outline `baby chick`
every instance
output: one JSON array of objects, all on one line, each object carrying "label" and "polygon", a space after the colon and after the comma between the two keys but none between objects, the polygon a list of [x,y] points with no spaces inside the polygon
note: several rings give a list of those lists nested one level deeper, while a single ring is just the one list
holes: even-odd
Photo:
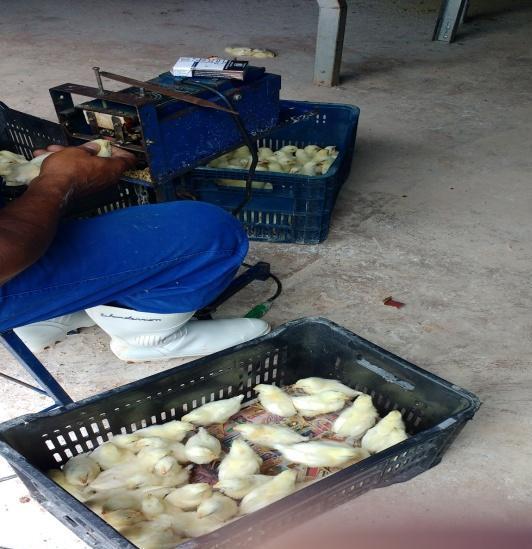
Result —
[{"label": "baby chick", "polygon": [[178,508],[186,511],[196,509],[201,502],[212,495],[212,491],[211,486],[207,483],[194,483],[192,484],[187,484],[172,491],[166,496],[165,501]]},{"label": "baby chick", "polygon": [[132,509],[119,509],[119,510],[107,512],[102,514],[102,518],[116,530],[120,532],[127,527],[145,520],[145,518],[141,511]]},{"label": "baby chick", "polygon": [[232,159],[246,158],[250,156],[251,156],[251,152],[247,146],[242,146],[232,152],[230,155]]},{"label": "baby chick", "polygon": [[184,421],[175,420],[159,425],[153,425],[139,430],[137,433],[140,437],[156,437],[164,439],[168,439],[179,442],[186,436],[188,432],[194,429],[193,425]]},{"label": "baby chick", "polygon": [[174,532],[170,526],[164,528],[158,523],[150,521],[144,521],[124,527],[120,533],[140,549],[174,549],[183,539]]},{"label": "baby chick", "polygon": [[233,478],[219,481],[213,486],[228,496],[235,499],[241,499],[255,488],[271,480],[272,476],[256,474],[258,475],[252,475],[240,478]]},{"label": "baby chick", "polygon": [[280,151],[286,154],[293,155],[295,154],[298,149],[296,146],[292,145],[287,145],[282,147],[281,147]]},{"label": "baby chick", "polygon": [[265,147],[262,147],[258,148],[258,155],[259,161],[264,160],[265,160],[273,155],[273,151],[271,148]]},{"label": "baby chick", "polygon": [[292,444],[309,440],[307,438],[286,427],[278,425],[274,425],[246,423],[235,426],[234,430],[239,432],[247,440],[262,446],[273,448],[278,444]]},{"label": "baby chick", "polygon": [[175,442],[168,446],[168,448],[172,454],[180,464],[185,464],[190,462],[186,454],[185,445],[181,442]]},{"label": "baby chick", "polygon": [[132,446],[133,451],[138,453],[141,450],[146,448],[159,449],[168,449],[172,442],[170,439],[164,439],[160,437],[151,436],[141,437],[133,443]]},{"label": "baby chick", "polygon": [[321,151],[321,148],[319,146],[315,145],[308,145],[303,148],[305,153],[313,158],[320,149]]},{"label": "baby chick", "polygon": [[300,414],[306,417],[313,417],[322,414],[339,411],[344,407],[346,401],[350,398],[343,393],[336,391],[328,390],[320,393],[302,396],[291,397],[293,404]]},{"label": "baby chick", "polygon": [[333,431],[343,437],[349,437],[358,438],[365,434],[367,430],[374,426],[378,418],[378,413],[373,405],[371,395],[362,394],[356,399],[353,405],[341,412],[333,425]]},{"label": "baby chick", "polygon": [[171,514],[171,523],[173,530],[181,532],[187,537],[198,537],[209,533],[219,528],[223,525],[223,522],[209,516],[205,517],[199,517],[196,512],[180,512]]},{"label": "baby chick", "polygon": [[207,403],[185,415],[182,419],[185,421],[198,425],[207,426],[216,423],[225,423],[229,418],[240,410],[240,405],[245,395],[238,395],[238,396],[231,398]]},{"label": "baby chick", "polygon": [[284,171],[280,163],[276,161],[268,161],[267,167],[269,172],[282,172]]},{"label": "baby chick", "polygon": [[293,445],[277,445],[276,447],[287,460],[291,462],[305,465],[309,467],[337,467],[355,459],[359,460],[369,456],[368,452],[361,448],[354,448],[346,444],[333,441],[321,440],[315,440],[317,441],[305,442]]},{"label": "baby chick", "polygon": [[77,499],[83,502],[87,500],[89,496],[85,492],[81,487],[69,483],[66,479],[64,472],[59,469],[52,469],[47,472],[47,476],[62,488],[73,496]]},{"label": "baby chick", "polygon": [[154,518],[164,513],[166,509],[164,504],[162,500],[153,494],[147,494],[141,499],[140,504],[140,508],[145,517],[149,519]]},{"label": "baby chick", "polygon": [[320,162],[328,158],[329,158],[330,154],[329,150],[325,149],[320,150],[315,153],[313,160]]},{"label": "baby chick", "polygon": [[244,440],[238,438],[233,441],[229,452],[222,461],[218,469],[218,476],[219,480],[225,480],[233,478],[237,478],[246,477],[254,474],[258,472],[263,461]]},{"label": "baby chick", "polygon": [[292,493],[295,489],[295,484],[297,473],[291,470],[286,470],[275,476],[270,481],[258,486],[246,495],[242,500],[240,507],[240,514],[246,514],[251,513],[260,509]]},{"label": "baby chick", "polygon": [[332,165],[336,159],[331,157],[318,163],[318,167],[320,168],[320,173],[323,175],[327,173]]},{"label": "baby chick", "polygon": [[351,398],[363,394],[362,392],[355,390],[337,380],[315,377],[310,377],[306,378],[302,378],[293,385],[297,388],[302,390],[308,394],[316,394],[328,390],[342,393]]},{"label": "baby chick", "polygon": [[185,446],[185,452],[186,456],[190,462],[198,464],[206,464],[218,459],[221,453],[221,445],[218,439],[211,435],[202,427],[200,427],[197,434],[188,439]]},{"label": "baby chick", "polygon": [[172,472],[176,472],[181,470],[183,468],[178,463],[176,459],[172,456],[165,456],[156,462],[153,468],[153,472],[157,475],[161,476],[165,476]]},{"label": "baby chick", "polygon": [[290,397],[281,389],[274,385],[260,384],[255,386],[254,390],[259,394],[259,402],[268,412],[283,417],[289,417],[295,415],[297,412]]},{"label": "baby chick", "polygon": [[304,175],[310,176],[314,176],[318,175],[318,163],[316,160],[312,160],[304,164],[300,170],[300,173]]},{"label": "baby chick", "polygon": [[94,480],[100,474],[100,468],[97,462],[87,455],[85,454],[80,454],[69,459],[64,466],[63,471],[67,483],[76,486],[86,486]]},{"label": "baby chick", "polygon": [[139,435],[135,433],[129,434],[120,434],[113,436],[112,441],[114,445],[120,448],[130,449],[128,450],[136,451],[135,444],[139,439]]},{"label": "baby chick", "polygon": [[397,409],[388,413],[382,420],[378,422],[376,426],[367,431],[361,442],[362,447],[372,453],[376,453],[407,439],[408,435],[406,434],[405,427],[401,414]]},{"label": "baby chick", "polygon": [[224,495],[215,492],[211,497],[201,502],[197,509],[197,513],[200,518],[209,517],[216,519],[223,522],[227,521],[238,513],[238,506],[233,499]]},{"label": "baby chick", "polygon": [[135,457],[132,451],[118,447],[111,442],[106,442],[98,447],[90,453],[90,457],[97,462],[101,469],[105,470],[118,464],[129,460]]},{"label": "baby chick", "polygon": [[303,165],[309,162],[313,159],[313,156],[309,155],[304,149],[297,149],[295,153],[295,157],[298,164]]}]

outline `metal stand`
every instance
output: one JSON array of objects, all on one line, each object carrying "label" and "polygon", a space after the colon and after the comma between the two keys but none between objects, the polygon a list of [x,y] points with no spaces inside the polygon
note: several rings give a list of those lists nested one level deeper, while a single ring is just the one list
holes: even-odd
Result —
[{"label": "metal stand", "polygon": [[319,85],[334,86],[339,83],[339,77],[346,21],[347,5],[346,0],[317,0],[319,7],[319,14],[315,60],[314,83]]},{"label": "metal stand", "polygon": [[56,405],[61,406],[74,402],[56,380],[30,350],[12,330],[0,333],[0,341],[34,379],[35,379],[41,388],[33,386],[5,374],[1,376],[13,382],[37,392],[48,396],[53,399]]},{"label": "metal stand", "polygon": [[[38,386],[34,386],[16,378],[0,372],[0,377],[43,395],[48,396],[54,401],[54,405],[45,410],[73,403],[71,398],[45,367],[13,331],[9,330],[5,332],[0,332],[0,342],[17,360],[32,377],[37,382]],[[196,314],[197,318],[210,319],[212,314],[222,304],[254,280],[266,281],[270,274],[270,264],[263,262],[259,262],[248,268],[240,275],[233,280],[229,286],[216,300]]]},{"label": "metal stand", "polygon": [[450,43],[454,40],[458,28],[461,23],[463,23],[467,16],[467,12],[469,5],[469,0],[442,0],[442,2],[433,35],[433,41],[442,41]]}]

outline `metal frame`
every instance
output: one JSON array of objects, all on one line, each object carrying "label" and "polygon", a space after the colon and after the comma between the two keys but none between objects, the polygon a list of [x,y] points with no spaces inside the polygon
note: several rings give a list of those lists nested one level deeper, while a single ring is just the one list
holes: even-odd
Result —
[{"label": "metal frame", "polygon": [[[34,386],[16,378],[0,372],[0,377],[43,395],[47,396],[53,400],[54,404],[46,410],[71,404],[73,400],[42,363],[12,330],[0,332],[0,342],[17,360],[32,377],[37,382],[38,386]],[[263,262],[259,262],[245,270],[242,274],[235,278],[224,292],[214,301],[195,315],[199,318],[210,319],[212,314],[222,304],[254,280],[266,281],[270,274],[270,264]]]},{"label": "metal frame", "polygon": [[466,20],[469,6],[469,0],[442,0],[439,14],[436,23],[432,39],[434,41],[441,41],[451,43],[454,39],[459,26],[462,23]]}]

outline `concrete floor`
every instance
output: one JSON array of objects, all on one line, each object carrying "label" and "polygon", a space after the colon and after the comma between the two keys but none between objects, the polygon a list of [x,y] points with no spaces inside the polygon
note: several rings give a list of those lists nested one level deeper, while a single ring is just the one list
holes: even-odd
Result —
[{"label": "concrete floor", "polygon": [[[357,104],[362,110],[356,156],[351,174],[339,197],[329,239],[320,246],[252,244],[249,258],[269,260],[286,288],[268,318],[276,325],[293,318],[318,314],[331,319],[403,357],[478,394],[485,404],[437,467],[407,483],[372,492],[297,530],[297,536],[346,533],[351,543],[353,532],[396,531],[406,524],[434,525],[439,531],[473,528],[499,532],[529,526],[532,509],[531,378],[532,331],[530,271],[532,267],[531,194],[531,48],[532,10],[528,2],[472,3],[473,18],[452,46],[429,42],[438,4],[436,0],[350,1],[342,84],[332,90],[311,85],[317,8],[304,0],[234,3],[227,1],[92,2],[83,4],[57,0],[53,4],[35,1],[12,4],[0,21],[0,98],[12,107],[53,119],[54,114],[46,89],[64,81],[92,84],[92,65],[143,79],[168,69],[179,55],[222,54],[227,44],[273,48],[280,56],[264,63],[269,70],[283,75],[282,97]],[[75,400],[153,373],[176,363],[125,365],[113,357],[104,334],[93,327],[40,355]],[[34,502],[25,500],[26,490],[16,479],[0,483],[0,546],[15,549],[42,547],[61,549],[85,546]],[[0,420],[45,407],[47,401],[0,380]],[[239,315],[272,289],[260,284],[244,292],[221,312]],[[0,351],[1,370],[24,377],[8,354]],[[390,294],[407,304],[401,311],[384,306],[381,300]],[[1,464],[0,477],[10,472]]]}]

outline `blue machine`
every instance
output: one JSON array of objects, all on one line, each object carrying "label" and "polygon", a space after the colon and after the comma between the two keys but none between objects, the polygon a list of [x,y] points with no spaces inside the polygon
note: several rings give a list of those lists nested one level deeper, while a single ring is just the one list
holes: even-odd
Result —
[{"label": "blue machine", "polygon": [[[183,173],[243,143],[242,132],[235,120],[236,115],[248,134],[256,138],[277,126],[279,122],[279,95],[281,84],[280,76],[266,73],[260,67],[249,70],[245,81],[221,79],[203,79],[199,82],[165,73],[146,83],[96,69],[98,88],[69,84],[58,85],[50,90],[59,121],[71,142],[91,140],[102,137],[111,138],[118,145],[135,153],[143,166],[148,168],[153,186],[165,185]],[[106,91],[102,84],[101,76],[124,82],[136,84],[118,92]],[[94,98],[90,101],[74,105],[72,94]],[[221,98],[222,93],[234,110],[232,114]],[[179,99],[184,93],[188,98],[188,102]]]}]

